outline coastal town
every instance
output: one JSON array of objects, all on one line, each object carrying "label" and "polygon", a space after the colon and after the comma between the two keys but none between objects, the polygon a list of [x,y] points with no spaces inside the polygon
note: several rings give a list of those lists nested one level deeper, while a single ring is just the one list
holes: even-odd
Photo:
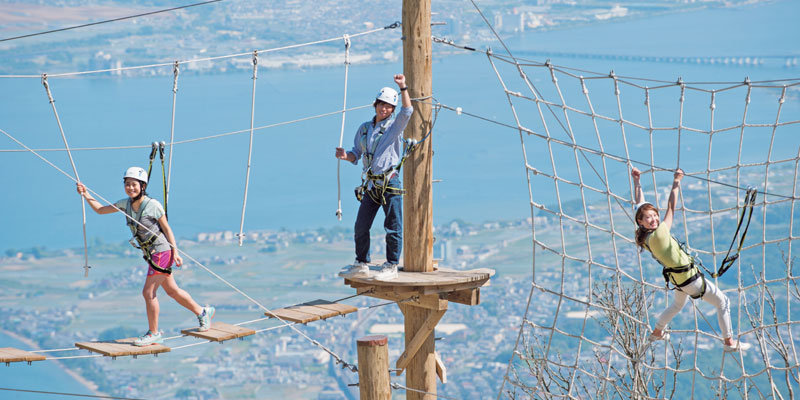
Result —
[{"label": "coastal town", "polygon": [[[243,340],[178,349],[160,356],[110,360],[65,360],[61,362],[96,384],[99,392],[134,397],[145,395],[135,387],[148,387],[148,392],[172,393],[179,398],[215,398],[250,392],[254,398],[293,386],[297,391],[289,395],[294,398],[342,399],[357,396],[357,388],[348,385],[357,382],[357,375],[338,367],[330,355],[274,320],[254,323],[252,329],[269,329]],[[73,263],[80,258],[79,249],[57,250],[35,249],[8,251],[0,263],[0,271],[15,270],[36,284],[9,285],[0,296],[0,328],[31,340],[40,348],[69,348],[76,342],[136,336],[141,325],[139,293],[144,272],[141,261],[126,242],[117,245],[103,244],[92,250],[93,267],[89,279],[82,279],[82,269]],[[442,267],[461,269],[489,267],[499,271],[491,285],[481,290],[481,307],[458,306],[458,311],[446,314],[437,331],[437,348],[449,370],[450,382],[443,393],[460,398],[477,398],[496,389],[505,372],[530,287],[530,220],[473,224],[455,221],[436,229],[437,241],[435,256]],[[350,229],[293,232],[288,230],[248,232],[244,247],[238,248],[233,232],[204,232],[179,242],[188,254],[217,254],[212,257],[197,256],[199,262],[223,275],[253,295],[269,294],[264,303],[277,308],[322,297],[331,300],[355,294],[336,277],[337,269],[349,261]],[[359,297],[344,302],[361,308],[356,314],[311,323],[299,329],[348,361],[355,361],[355,338],[372,333],[389,335],[390,357],[397,358],[402,351],[402,316],[395,304],[384,304],[372,298]],[[213,282],[214,278],[195,266],[187,265],[176,274],[186,289],[198,297],[210,292],[218,311],[218,320],[231,323],[257,319],[264,313],[236,293]],[[165,306],[163,320],[173,326],[166,334],[180,336],[175,322],[192,323],[177,309]],[[339,260],[332,259],[324,266],[314,263],[313,249],[331,249],[342,254]],[[180,365],[166,380],[160,376],[164,363]],[[375,258],[381,258],[383,235],[374,235]],[[213,380],[213,389],[185,389],[207,387],[196,382],[197,376]],[[198,341],[190,338],[177,338],[169,346],[184,346]],[[135,372],[139,385],[129,385],[127,377]],[[250,275],[260,276],[256,282],[245,283]],[[62,354],[85,355],[86,351]],[[74,269],[72,277],[63,270]]]}]

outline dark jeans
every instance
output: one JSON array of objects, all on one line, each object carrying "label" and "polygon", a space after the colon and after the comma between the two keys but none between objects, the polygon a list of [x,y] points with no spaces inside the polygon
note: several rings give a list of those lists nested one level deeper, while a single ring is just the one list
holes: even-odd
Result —
[{"label": "dark jeans", "polygon": [[[377,204],[369,195],[365,194],[361,201],[354,227],[355,234],[356,262],[369,262],[370,238],[370,229],[378,211],[382,206],[385,216],[384,226],[386,233],[385,240],[387,261],[398,265],[402,246],[402,226],[403,222],[402,211],[402,195],[384,193],[385,204]],[[391,187],[402,188],[399,177],[395,176],[387,183]]]}]

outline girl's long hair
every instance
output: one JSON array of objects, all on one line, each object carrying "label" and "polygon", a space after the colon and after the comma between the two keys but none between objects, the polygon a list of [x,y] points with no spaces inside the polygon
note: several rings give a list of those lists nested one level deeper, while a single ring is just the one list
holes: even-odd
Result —
[{"label": "girl's long hair", "polygon": [[637,224],[637,228],[635,234],[635,240],[637,245],[642,252],[645,247],[646,240],[648,236],[653,230],[645,228],[640,224],[639,225],[639,220],[643,215],[645,211],[652,210],[658,213],[658,211],[651,203],[646,203],[638,208],[635,216],[635,220]]}]

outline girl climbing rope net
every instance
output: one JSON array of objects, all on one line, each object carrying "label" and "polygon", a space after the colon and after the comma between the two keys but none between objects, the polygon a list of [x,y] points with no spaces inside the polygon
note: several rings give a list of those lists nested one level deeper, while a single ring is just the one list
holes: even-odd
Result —
[{"label": "girl climbing rope net", "polygon": [[695,261],[678,241],[670,234],[681,181],[685,174],[680,168],[675,172],[664,218],[660,220],[658,210],[650,203],[646,202],[640,182],[641,171],[634,167],[631,172],[633,178],[636,208],[635,220],[637,224],[636,243],[641,252],[646,248],[663,268],[662,273],[667,285],[674,285],[674,300],[667,309],[662,312],[649,338],[650,342],[669,339],[669,333],[665,331],[667,325],[685,305],[690,297],[694,299],[701,298],[716,308],[725,352],[734,352],[749,348],[747,344],[733,339],[730,314],[730,302],[727,296],[711,282],[706,280]]}]

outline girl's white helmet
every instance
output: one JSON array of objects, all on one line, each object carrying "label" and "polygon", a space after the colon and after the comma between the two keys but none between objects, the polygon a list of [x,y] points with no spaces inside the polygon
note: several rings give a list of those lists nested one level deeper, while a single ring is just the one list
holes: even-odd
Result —
[{"label": "girl's white helmet", "polygon": [[138,167],[131,167],[126,170],[123,179],[129,178],[133,178],[146,183],[148,181],[148,177],[147,173],[144,168]]},{"label": "girl's white helmet", "polygon": [[376,97],[376,101],[381,101],[389,104],[396,107],[398,98],[398,93],[395,89],[388,87],[383,87],[380,91]]}]

